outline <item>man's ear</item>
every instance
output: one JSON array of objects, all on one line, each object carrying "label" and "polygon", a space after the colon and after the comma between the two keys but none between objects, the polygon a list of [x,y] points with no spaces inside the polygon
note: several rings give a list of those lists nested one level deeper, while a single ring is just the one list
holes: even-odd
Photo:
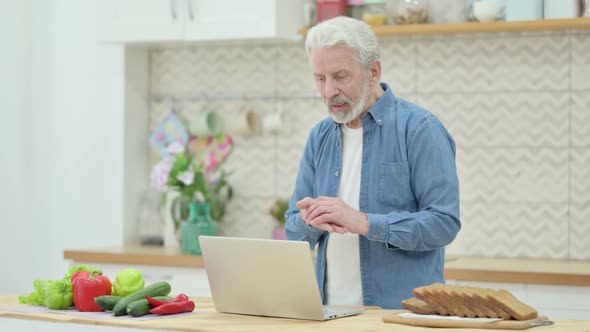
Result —
[{"label": "man's ear", "polygon": [[382,69],[380,60],[375,60],[371,65],[369,69],[370,80],[372,84],[372,85],[377,84],[381,81],[381,73]]}]

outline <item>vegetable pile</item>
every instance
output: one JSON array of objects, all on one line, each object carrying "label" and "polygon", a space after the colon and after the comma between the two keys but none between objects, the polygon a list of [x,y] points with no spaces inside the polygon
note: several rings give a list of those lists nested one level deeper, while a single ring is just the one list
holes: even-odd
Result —
[{"label": "vegetable pile", "polygon": [[172,286],[167,282],[162,281],[146,286],[142,272],[134,268],[122,269],[117,275],[114,283],[98,269],[85,265],[80,265],[71,268],[63,278],[58,280],[34,280],[33,285],[36,290],[27,295],[19,296],[19,302],[27,304],[45,306],[51,309],[64,310],[74,307],[79,311],[86,312],[112,311],[113,316],[129,315],[137,318],[148,314],[165,315],[192,312],[195,308],[195,303],[184,294],[179,294],[174,297],[169,296]]}]

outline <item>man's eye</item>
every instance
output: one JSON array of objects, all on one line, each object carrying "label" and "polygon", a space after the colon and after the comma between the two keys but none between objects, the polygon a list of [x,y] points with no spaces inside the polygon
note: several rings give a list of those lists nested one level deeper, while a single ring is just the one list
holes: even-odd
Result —
[{"label": "man's eye", "polygon": [[316,81],[321,82],[325,81],[325,78],[321,77],[316,77]]}]

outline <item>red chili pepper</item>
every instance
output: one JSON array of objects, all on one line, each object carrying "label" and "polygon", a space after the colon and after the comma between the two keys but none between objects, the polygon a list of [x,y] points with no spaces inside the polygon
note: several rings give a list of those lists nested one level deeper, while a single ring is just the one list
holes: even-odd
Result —
[{"label": "red chili pepper", "polygon": [[107,292],[107,287],[105,283],[105,280],[102,275],[95,273],[94,275],[90,275],[87,277],[80,276],[74,279],[73,284],[73,289],[74,305],[79,311],[86,312],[92,312],[105,311],[101,307],[96,304],[95,299],[97,297],[105,295],[110,295],[111,293],[110,288]]},{"label": "red chili pepper", "polygon": [[158,307],[165,304],[169,303],[178,302],[185,302],[189,300],[188,296],[184,294],[178,294],[175,299],[169,300],[159,300],[152,297],[146,294],[146,298],[151,306],[154,307]]},{"label": "red chili pepper", "polygon": [[188,300],[190,301],[178,302],[173,302],[167,303],[151,309],[149,313],[160,315],[166,315],[182,313],[187,312],[192,312],[195,308],[195,302]]}]

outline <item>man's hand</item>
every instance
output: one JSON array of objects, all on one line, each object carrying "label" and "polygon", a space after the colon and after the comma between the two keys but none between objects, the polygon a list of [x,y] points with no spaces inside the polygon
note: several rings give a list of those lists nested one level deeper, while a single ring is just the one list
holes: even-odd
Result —
[{"label": "man's hand", "polygon": [[363,213],[352,208],[346,204],[339,198],[327,197],[321,196],[315,199],[307,197],[297,203],[297,205],[301,210],[301,215],[303,219],[308,225],[331,232],[343,234],[349,232],[364,235],[368,234],[369,224],[367,216]]},{"label": "man's hand", "polygon": [[319,229],[327,231],[332,233],[335,232],[341,234],[348,233],[348,229],[338,226],[338,225],[326,223],[318,225],[311,225],[310,223],[309,214],[310,212],[308,208],[315,200],[309,197],[307,197],[297,202],[297,206],[300,210],[300,214],[303,220],[309,225]]}]

